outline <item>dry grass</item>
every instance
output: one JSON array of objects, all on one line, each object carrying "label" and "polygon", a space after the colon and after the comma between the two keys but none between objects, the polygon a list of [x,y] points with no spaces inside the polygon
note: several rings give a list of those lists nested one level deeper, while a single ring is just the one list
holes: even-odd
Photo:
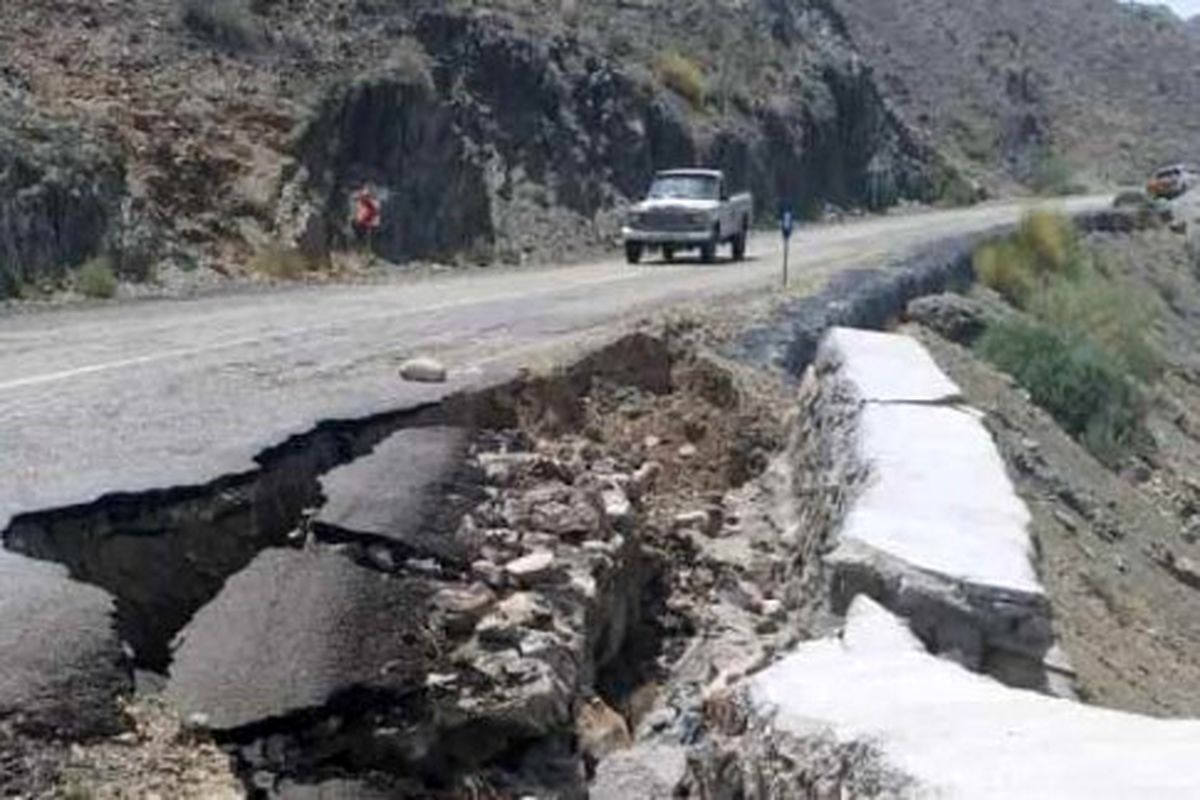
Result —
[{"label": "dry grass", "polygon": [[253,272],[275,280],[298,280],[320,268],[320,263],[297,248],[273,245],[258,251],[249,263],[249,268]]},{"label": "dry grass", "polygon": [[668,51],[656,59],[654,67],[659,80],[669,89],[687,101],[695,109],[701,109],[704,105],[707,93],[707,81],[701,68],[693,61],[686,56],[676,51]]},{"label": "dry grass", "polygon": [[1161,362],[1154,333],[1160,306],[1150,294],[1115,274],[1099,257],[1085,250],[1071,221],[1059,215],[1040,212],[1025,216],[1014,236],[982,246],[973,259],[979,280],[1005,297],[1011,304],[1030,313],[1028,318],[992,325],[978,344],[981,354],[1016,378],[1037,402],[1101,459],[1112,464],[1137,441],[1142,429],[1142,384],[1157,377]]},{"label": "dry grass", "polygon": [[109,258],[101,256],[92,259],[84,263],[78,270],[75,276],[75,286],[78,291],[90,298],[107,299],[115,296],[118,286],[118,280]]}]

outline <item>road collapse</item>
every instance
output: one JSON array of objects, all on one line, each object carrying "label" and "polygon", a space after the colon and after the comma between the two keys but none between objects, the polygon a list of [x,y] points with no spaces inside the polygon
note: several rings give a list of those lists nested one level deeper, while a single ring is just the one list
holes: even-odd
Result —
[{"label": "road collapse", "polygon": [[[827,329],[846,320],[881,328],[912,298],[961,274],[962,248],[926,260],[943,278],[900,272],[854,274],[815,300],[783,305],[776,320],[716,352],[702,327],[677,321],[626,336],[571,365],[413,411],[322,428],[261,456],[261,471],[212,484],[20,518],[4,533],[8,550],[66,565],[76,579],[102,586],[118,599],[115,640],[134,646],[94,667],[112,679],[56,686],[75,703],[86,696],[110,716],[90,732],[55,728],[66,712],[7,687],[3,740],[9,760],[70,776],[98,796],[151,785],[176,796],[347,797],[769,797],[912,796],[934,790],[977,797],[1018,786],[1021,796],[1196,786],[1183,755],[1195,725],[1094,709],[1071,700],[1071,666],[1054,641],[1052,611],[1040,589],[1026,515],[978,415],[917,343],[902,336]],[[1110,741],[1155,751],[1122,770],[1097,766]],[[963,479],[961,491],[939,491],[946,469]],[[139,693],[122,707],[104,701],[129,693],[136,667]],[[936,749],[938,741],[962,746],[966,759]],[[1009,776],[999,790],[979,775]],[[1106,775],[1103,787],[1080,775]]]}]

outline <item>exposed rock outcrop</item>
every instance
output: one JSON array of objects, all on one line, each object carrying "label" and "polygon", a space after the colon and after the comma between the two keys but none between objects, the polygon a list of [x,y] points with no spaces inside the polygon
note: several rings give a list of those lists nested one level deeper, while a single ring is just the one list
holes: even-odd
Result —
[{"label": "exposed rock outcrop", "polygon": [[121,220],[125,183],[123,163],[117,153],[91,133],[36,112],[26,94],[11,86],[0,75],[0,299],[25,287],[61,279],[73,267],[115,245]]},{"label": "exposed rock outcrop", "polygon": [[[717,165],[755,193],[760,208],[773,209],[782,204],[813,212],[827,203],[882,208],[902,198],[924,198],[933,195],[933,155],[898,125],[862,64],[842,51],[821,51],[819,67],[809,68],[809,92],[745,104],[714,120],[689,112],[686,105],[592,43],[568,33],[519,26],[500,17],[433,12],[416,18],[412,57],[331,91],[296,145],[301,169],[295,176],[296,196],[307,197],[317,210],[314,219],[290,226],[302,246],[346,246],[355,236],[349,225],[348,202],[355,188],[374,184],[385,199],[383,224],[368,245],[390,260],[495,254],[511,259],[577,248],[615,234],[618,210],[643,191],[654,169],[694,163]],[[797,31],[779,33],[781,48],[803,49]],[[295,211],[302,216],[311,212],[303,203]]]}]

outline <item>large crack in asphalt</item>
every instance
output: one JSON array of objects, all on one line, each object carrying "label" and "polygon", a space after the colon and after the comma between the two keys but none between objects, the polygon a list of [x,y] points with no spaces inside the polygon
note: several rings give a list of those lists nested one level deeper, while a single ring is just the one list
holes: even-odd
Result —
[{"label": "large crack in asphalt", "polygon": [[244,568],[262,549],[296,545],[306,512],[320,505],[319,476],[366,453],[388,435],[404,427],[436,424],[441,414],[440,406],[430,405],[357,420],[328,421],[263,452],[255,459],[260,466],[251,472],[222,477],[204,485],[168,488],[133,494],[113,494],[88,504],[17,516],[3,533],[4,547],[19,554],[64,565],[74,579],[104,588],[116,598],[119,634],[132,649],[136,667],[163,673],[169,664],[171,640],[199,608],[215,596],[229,577]]},{"label": "large crack in asphalt", "polygon": [[[798,458],[779,428],[797,404],[781,400],[769,413],[768,435],[737,415],[738,385],[729,372],[660,334],[626,337],[563,370],[368,419],[325,423],[259,455],[259,469],[199,486],[109,496],[91,504],[18,516],[3,533],[4,546],[19,554],[64,564],[75,579],[101,586],[117,598],[119,631],[143,669],[168,672],[180,631],[194,626],[193,648],[244,610],[235,597],[260,576],[330,576],[364,598],[300,594],[303,603],[263,613],[261,632],[281,623],[283,638],[243,645],[282,648],[254,665],[269,683],[275,663],[290,657],[288,631],[306,635],[304,613],[343,615],[325,622],[349,658],[381,669],[354,674],[327,693],[288,699],[269,712],[239,709],[224,722],[198,715],[234,755],[250,793],[281,797],[284,786],[360,779],[385,784],[398,796],[552,789],[579,795],[605,757],[633,739],[671,732],[679,742],[696,741],[704,688],[715,679],[731,681],[820,621],[815,619],[814,548],[837,510],[829,487],[799,485],[783,464]],[[799,377],[812,361],[820,336],[832,325],[884,328],[916,297],[971,283],[974,236],[911,255],[885,269],[848,272],[815,296],[782,303],[773,318],[723,349],[736,362]],[[463,432],[470,469],[441,486],[425,529],[398,537],[320,517],[327,482],[340,467],[360,464],[397,434],[444,429]],[[769,493],[769,502],[808,505],[805,513],[755,512]],[[650,463],[667,464],[667,489],[651,489]],[[673,429],[662,438],[641,419]],[[752,554],[754,547],[776,548],[766,560]],[[223,653],[235,665],[243,651]],[[624,421],[614,430],[605,414]]]}]

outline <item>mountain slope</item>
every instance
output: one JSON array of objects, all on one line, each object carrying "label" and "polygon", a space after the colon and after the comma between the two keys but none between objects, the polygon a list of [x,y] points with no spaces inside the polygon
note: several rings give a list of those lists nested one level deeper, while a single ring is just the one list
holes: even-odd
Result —
[{"label": "mountain slope", "polygon": [[[349,194],[369,182],[385,197],[383,227],[368,245],[387,260],[547,260],[612,240],[622,207],[643,190],[654,168],[694,163],[720,165],[755,192],[768,218],[784,203],[814,214],[827,204],[881,208],[904,198],[932,200],[953,180],[933,151],[894,116],[835,17],[818,3],[751,0],[736,7],[697,1],[636,5],[617,0],[562,4],[553,11],[532,2],[378,2],[137,0],[64,14],[37,0],[11,0],[0,39],[4,79],[28,106],[86,131],[120,159],[127,188],[93,252],[3,254],[0,261],[10,291],[43,281],[53,287],[64,266],[102,252],[116,265],[150,263],[149,274],[287,272],[324,267],[331,251],[360,247],[348,225]],[[70,219],[33,219],[20,209],[0,208],[0,226],[69,229]],[[132,260],[123,251],[132,243],[143,250]]]},{"label": "mountain slope", "polygon": [[1092,178],[1108,182],[1136,180],[1158,163],[1186,158],[1200,150],[1200,38],[1189,35],[1184,23],[1165,8],[1120,4],[1112,0],[1003,0],[914,0],[899,5],[889,0],[833,0],[857,45],[876,70],[876,77],[910,124],[930,132],[941,147],[973,171],[996,177],[1034,178],[1047,157],[1061,157]]}]

